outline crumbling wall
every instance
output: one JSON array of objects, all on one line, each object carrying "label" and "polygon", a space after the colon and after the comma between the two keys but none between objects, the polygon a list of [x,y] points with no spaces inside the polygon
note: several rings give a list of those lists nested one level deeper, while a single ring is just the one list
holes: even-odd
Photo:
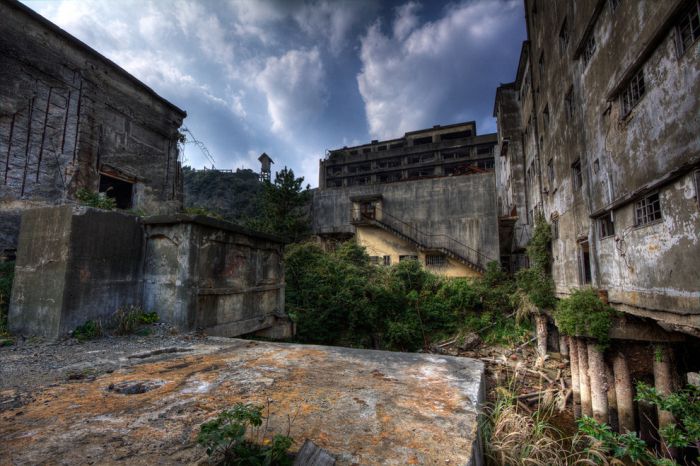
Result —
[{"label": "crumbling wall", "polygon": [[5,1],[0,4],[0,105],[0,232],[0,249],[11,248],[16,244],[19,216],[22,209],[39,205],[59,204],[72,201],[79,187],[98,192],[101,172],[133,184],[133,208],[154,212],[178,211],[183,203],[177,145],[178,130],[186,113],[163,99],[112,62],[16,1]]},{"label": "crumbling wall", "polygon": [[275,326],[288,329],[281,336],[291,336],[291,327],[284,313],[284,289],[283,244],[276,238],[249,231],[235,225],[206,218],[180,215],[149,218],[145,220],[147,239],[144,279],[144,303],[146,308],[158,312],[162,319],[173,323],[186,330],[202,329],[208,334],[224,336],[236,336]]}]

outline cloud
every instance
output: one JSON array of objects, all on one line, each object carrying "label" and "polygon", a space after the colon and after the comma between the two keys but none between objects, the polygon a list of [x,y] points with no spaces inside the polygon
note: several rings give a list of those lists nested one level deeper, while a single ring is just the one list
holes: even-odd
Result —
[{"label": "cloud", "polygon": [[396,9],[390,34],[384,31],[379,21],[371,25],[361,40],[360,58],[363,66],[356,78],[364,104],[370,135],[382,139],[400,136],[405,132],[438,124],[452,123],[460,119],[489,120],[492,100],[483,98],[495,94],[495,83],[501,77],[503,82],[512,79],[518,53],[511,47],[498,52],[504,37],[513,37],[513,31],[522,30],[521,4],[518,0],[498,1],[482,0],[448,5],[439,19],[421,24],[417,14],[419,7],[415,2],[408,3]]},{"label": "cloud", "polygon": [[264,67],[257,77],[258,88],[265,94],[269,116],[272,121],[272,131],[279,133],[287,133],[294,129],[314,122],[325,107],[327,100],[327,91],[325,83],[325,73],[318,48],[314,48],[307,50],[291,50],[279,57],[271,57],[267,59]]},{"label": "cloud", "polygon": [[324,0],[316,0],[304,4],[294,12],[293,17],[301,29],[308,35],[313,38],[325,40],[334,55],[338,55],[347,44],[348,37],[355,26],[369,11],[373,10],[368,2],[357,0],[336,1]]}]

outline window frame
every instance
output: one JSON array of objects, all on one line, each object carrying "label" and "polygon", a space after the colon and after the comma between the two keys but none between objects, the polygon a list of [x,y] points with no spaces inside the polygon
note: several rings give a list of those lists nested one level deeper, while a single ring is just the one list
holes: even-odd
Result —
[{"label": "window frame", "polygon": [[584,69],[587,68],[597,50],[597,43],[595,39],[594,31],[591,31],[589,35],[586,39],[581,55],[582,59],[583,59]]},{"label": "window frame", "polygon": [[660,193],[657,190],[656,192],[650,193],[635,201],[634,205],[635,227],[642,227],[656,223],[663,220],[663,215],[661,205]]},{"label": "window frame", "polygon": [[615,236],[615,228],[614,219],[611,212],[598,218],[598,222],[599,226],[598,230],[600,240]]},{"label": "window frame", "polygon": [[[682,57],[700,38],[700,0],[693,0],[688,7],[683,10],[679,15],[674,25],[676,46],[677,46],[678,58]],[[689,18],[691,18],[688,24],[690,39],[687,44],[684,42],[681,29],[681,22]],[[692,25],[693,18],[699,26],[694,33]],[[693,16],[693,11],[695,14],[694,19]]]},{"label": "window frame", "polygon": [[620,114],[622,119],[626,118],[639,103],[646,94],[647,87],[644,74],[644,66],[641,66],[627,81],[624,86],[619,95],[620,105]]},{"label": "window frame", "polygon": [[583,174],[581,160],[579,157],[571,166],[572,170],[572,186],[574,193],[581,191],[583,186]]}]

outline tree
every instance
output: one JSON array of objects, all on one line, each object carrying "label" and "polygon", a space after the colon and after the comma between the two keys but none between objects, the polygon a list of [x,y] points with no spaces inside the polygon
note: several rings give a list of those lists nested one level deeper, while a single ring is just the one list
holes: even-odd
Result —
[{"label": "tree", "polygon": [[309,209],[310,192],[309,185],[302,189],[304,177],[296,178],[293,170],[285,166],[281,171],[276,172],[274,182],[268,181],[264,182],[261,200],[261,208],[260,217],[248,221],[248,226],[256,230],[276,235],[291,241],[296,242],[308,235],[310,230]]}]

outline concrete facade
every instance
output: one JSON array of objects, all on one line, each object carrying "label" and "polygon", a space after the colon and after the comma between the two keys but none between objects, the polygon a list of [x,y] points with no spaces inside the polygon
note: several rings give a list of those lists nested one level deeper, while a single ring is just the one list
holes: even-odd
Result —
[{"label": "concrete facade", "polygon": [[[558,293],[564,297],[572,289],[589,285],[605,290],[611,303],[646,317],[653,317],[669,325],[700,328],[700,294],[694,257],[700,257],[698,188],[700,109],[700,45],[691,39],[682,49],[679,26],[698,6],[697,1],[641,2],[588,1],[584,2],[561,2],[538,9],[538,2],[526,1],[529,41],[525,43],[515,82],[498,88],[495,111],[498,120],[500,161],[497,184],[502,205],[515,206],[517,225],[531,226],[535,212],[540,211],[553,226],[553,275]],[[517,194],[511,191],[515,183],[524,186]],[[510,253],[522,246],[515,238]]]},{"label": "concrete facade", "polygon": [[498,260],[498,237],[493,166],[495,135],[491,134],[477,136],[475,124],[470,122],[406,133],[404,138],[331,151],[328,158],[320,162],[320,188],[313,193],[313,233],[326,238],[346,238],[354,235],[378,263],[389,265],[396,262],[401,256],[420,258],[428,267],[446,275],[467,276],[482,272],[489,261]]},{"label": "concrete facade", "polygon": [[107,324],[116,310],[126,306],[139,306],[148,311],[157,311],[160,320],[183,331],[202,330],[209,335],[236,336],[261,331],[267,336],[279,338],[291,337],[293,329],[284,311],[283,243],[276,238],[252,232],[229,223],[198,216],[177,215],[151,217],[143,220],[136,216],[84,207],[59,206],[25,210],[23,215],[9,318],[9,328],[14,334],[43,336],[53,339],[64,336],[90,319]]},{"label": "concrete facade", "polygon": [[178,154],[179,129],[186,114],[108,59],[15,0],[1,0],[0,5],[0,162],[0,250],[16,248],[21,211],[26,208],[73,202],[80,187],[96,192],[109,190],[108,196],[116,195],[118,207],[156,213],[174,212],[182,208],[182,184]]}]

